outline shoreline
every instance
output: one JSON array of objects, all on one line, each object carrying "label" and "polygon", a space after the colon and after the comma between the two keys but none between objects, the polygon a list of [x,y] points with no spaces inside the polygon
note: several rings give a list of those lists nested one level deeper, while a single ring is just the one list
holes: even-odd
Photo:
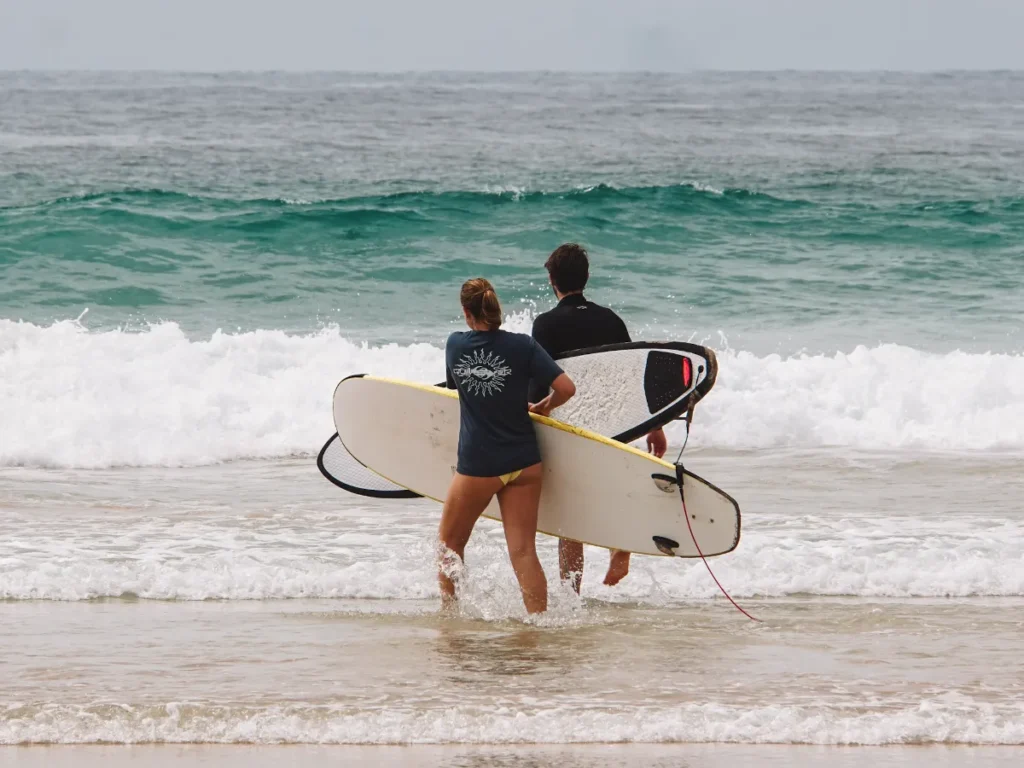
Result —
[{"label": "shoreline", "polygon": [[254,768],[337,764],[340,759],[347,766],[414,766],[428,768],[467,768],[511,764],[530,766],[558,765],[564,768],[595,768],[642,763],[650,768],[732,768],[737,765],[815,767],[827,760],[830,768],[860,768],[868,759],[874,768],[897,766],[927,766],[934,768],[970,766],[1009,766],[1019,764],[1019,750],[1009,746],[935,745],[852,746],[689,744],[478,745],[277,745],[106,745],[38,745],[10,746],[0,750],[0,766],[96,767],[115,768],[143,763],[151,768],[183,764]]}]

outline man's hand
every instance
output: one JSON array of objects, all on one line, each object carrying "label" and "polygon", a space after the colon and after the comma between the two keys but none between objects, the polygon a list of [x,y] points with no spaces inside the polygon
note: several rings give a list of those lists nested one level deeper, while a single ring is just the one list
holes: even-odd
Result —
[{"label": "man's hand", "polygon": [[659,428],[648,433],[647,438],[647,445],[648,451],[658,458],[662,458],[666,452],[668,447],[667,438],[663,429]]}]

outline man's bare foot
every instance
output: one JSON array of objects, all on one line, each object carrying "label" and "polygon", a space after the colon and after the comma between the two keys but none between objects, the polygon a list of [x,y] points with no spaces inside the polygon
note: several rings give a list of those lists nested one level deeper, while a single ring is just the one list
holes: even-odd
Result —
[{"label": "man's bare foot", "polygon": [[614,586],[628,574],[630,558],[630,552],[614,551],[611,554],[609,567],[603,583],[608,586]]}]

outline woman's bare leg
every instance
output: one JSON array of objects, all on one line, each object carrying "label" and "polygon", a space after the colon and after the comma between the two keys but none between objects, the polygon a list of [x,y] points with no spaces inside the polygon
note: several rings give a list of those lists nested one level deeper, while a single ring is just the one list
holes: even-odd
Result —
[{"label": "woman's bare leg", "polygon": [[547,611],[547,584],[545,574],[537,556],[535,542],[542,474],[541,465],[537,464],[524,470],[518,478],[498,492],[498,497],[510,559],[521,588],[524,602],[529,614]]},{"label": "woman's bare leg", "polygon": [[444,563],[449,551],[457,555],[461,561],[464,557],[464,550],[477,520],[502,485],[500,479],[465,476],[457,473],[453,478],[446,497],[439,528],[439,537],[442,549],[439,555],[438,576],[442,599],[442,605],[450,605],[455,599],[455,586],[450,577],[446,575]]}]

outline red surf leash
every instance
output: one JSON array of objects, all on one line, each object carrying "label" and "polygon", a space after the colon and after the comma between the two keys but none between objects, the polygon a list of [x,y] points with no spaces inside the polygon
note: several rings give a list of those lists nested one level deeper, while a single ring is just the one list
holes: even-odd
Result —
[{"label": "red surf leash", "polygon": [[682,504],[689,531],[693,542],[700,556],[713,580],[721,591],[734,607],[750,619],[759,623],[764,623],[750,614],[744,609],[738,605],[721,584],[713,572],[701,550],[694,534],[690,521],[690,517],[686,508],[685,500],[685,496],[681,493]]},{"label": "red surf leash", "polygon": [[685,420],[686,433],[684,441],[676,461],[677,475],[684,514],[691,538],[704,564],[712,578],[722,593],[732,604],[738,610],[751,620],[760,623],[764,623],[759,619],[753,616],[735,602],[716,577],[701,549],[694,534],[685,502],[684,481],[685,475],[679,462],[688,443],[689,433],[692,422],[696,401],[691,401]]}]

